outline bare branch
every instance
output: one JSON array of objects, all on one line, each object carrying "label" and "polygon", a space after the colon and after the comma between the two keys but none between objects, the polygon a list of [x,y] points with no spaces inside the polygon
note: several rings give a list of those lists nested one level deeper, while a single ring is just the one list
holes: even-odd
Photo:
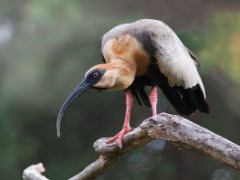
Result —
[{"label": "bare branch", "polygon": [[119,160],[123,155],[129,151],[147,143],[155,139],[164,139],[174,144],[175,145],[207,154],[217,160],[238,170],[240,170],[240,147],[232,142],[190,121],[184,118],[174,115],[163,113],[156,116],[146,119],[141,125],[130,132],[124,137],[124,146],[121,150],[118,146],[116,142],[110,144],[106,144],[107,138],[102,138],[96,141],[93,146],[94,146],[96,152],[100,155],[98,159],[83,170],[78,174],[69,179],[71,180],[89,180],[94,179],[99,176],[105,172]]},{"label": "bare branch", "polygon": [[50,180],[41,174],[41,173],[45,172],[45,169],[42,163],[37,163],[39,164],[32,165],[27,168],[23,171],[23,179],[26,180]]}]

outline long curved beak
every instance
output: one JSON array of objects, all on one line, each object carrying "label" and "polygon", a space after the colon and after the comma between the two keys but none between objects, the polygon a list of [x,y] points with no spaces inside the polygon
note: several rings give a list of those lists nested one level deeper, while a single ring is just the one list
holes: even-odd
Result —
[{"label": "long curved beak", "polygon": [[85,78],[70,94],[65,101],[61,107],[58,114],[56,125],[57,132],[57,136],[60,137],[61,133],[60,132],[60,128],[63,115],[65,111],[73,100],[85,91],[89,89],[90,88],[90,84],[88,83],[86,83]]}]

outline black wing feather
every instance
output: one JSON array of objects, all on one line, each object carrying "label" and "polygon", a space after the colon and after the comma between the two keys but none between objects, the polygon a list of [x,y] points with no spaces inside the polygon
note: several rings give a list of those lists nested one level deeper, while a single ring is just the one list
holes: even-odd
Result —
[{"label": "black wing feather", "polygon": [[[157,65],[151,67],[151,71],[143,76],[139,77],[136,77],[135,81],[134,82],[130,87],[131,91],[132,89],[133,94],[138,100],[139,104],[143,104],[141,102],[143,102],[146,106],[150,106],[150,102],[148,97],[144,88],[144,86],[159,86],[170,102],[177,111],[180,114],[184,115],[188,115],[194,112],[198,109],[202,112],[209,113],[209,107],[205,99],[202,91],[199,85],[197,84],[196,86],[189,88],[185,89],[184,87],[176,86],[172,87],[168,84],[168,80],[160,71]],[[142,100],[140,101],[139,100],[140,98]]]}]

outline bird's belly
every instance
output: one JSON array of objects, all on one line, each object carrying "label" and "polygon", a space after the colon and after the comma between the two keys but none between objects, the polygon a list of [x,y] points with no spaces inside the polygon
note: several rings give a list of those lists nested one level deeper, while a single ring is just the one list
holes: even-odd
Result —
[{"label": "bird's belly", "polygon": [[141,50],[139,50],[135,52],[133,56],[137,68],[136,69],[136,75],[139,76],[145,74],[147,72],[150,61],[149,59],[150,59],[147,55],[145,51]]}]

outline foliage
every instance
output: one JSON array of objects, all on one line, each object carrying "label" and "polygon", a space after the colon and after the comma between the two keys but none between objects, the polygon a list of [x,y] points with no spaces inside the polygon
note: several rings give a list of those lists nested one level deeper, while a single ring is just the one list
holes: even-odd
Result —
[{"label": "foliage", "polygon": [[[215,14],[210,21],[208,29],[203,33],[194,33],[190,35],[186,34],[188,41],[189,45],[195,45],[194,49],[198,50],[199,58],[204,67],[211,67],[218,66],[233,79],[236,83],[240,84],[240,70],[239,72],[240,63],[239,56],[240,58],[240,53],[239,49],[240,45],[240,13],[233,13],[229,12],[223,14],[221,13]],[[199,50],[200,47],[200,52]]]}]

